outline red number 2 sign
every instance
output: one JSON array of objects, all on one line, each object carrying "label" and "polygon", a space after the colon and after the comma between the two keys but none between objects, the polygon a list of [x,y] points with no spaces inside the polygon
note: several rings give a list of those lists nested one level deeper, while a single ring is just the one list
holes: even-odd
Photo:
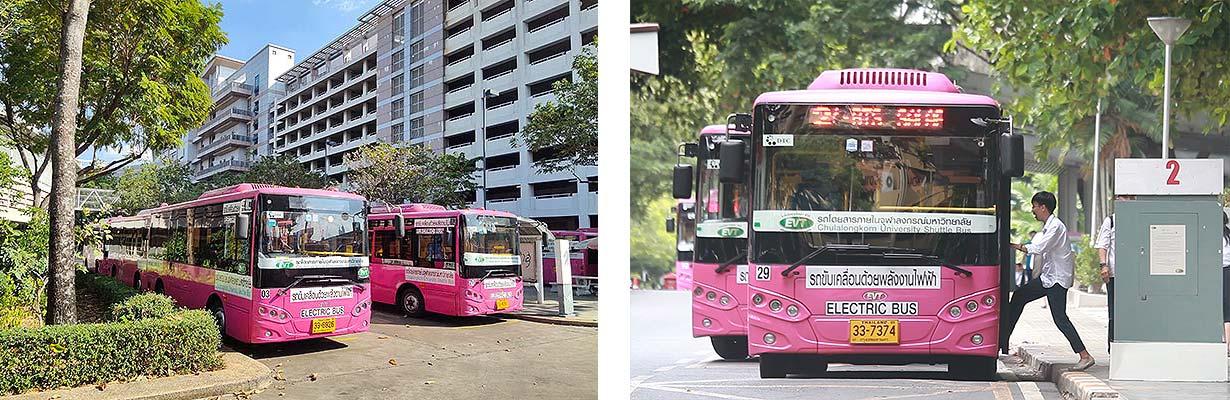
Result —
[{"label": "red number 2 sign", "polygon": [[1170,176],[1168,178],[1166,184],[1169,185],[1179,185],[1180,181],[1176,178],[1179,172],[1180,165],[1177,160],[1168,160],[1166,164],[1166,169],[1171,170]]}]

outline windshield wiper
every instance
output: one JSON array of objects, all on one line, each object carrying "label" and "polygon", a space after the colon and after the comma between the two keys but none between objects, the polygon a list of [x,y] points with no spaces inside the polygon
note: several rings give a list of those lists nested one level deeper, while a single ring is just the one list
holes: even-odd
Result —
[{"label": "windshield wiper", "polygon": [[883,253],[882,255],[886,258],[924,259],[935,261],[944,267],[955,271],[959,274],[963,274],[967,277],[972,276],[972,272],[954,265],[935,255],[915,253]]},{"label": "windshield wiper", "polygon": [[729,270],[731,266],[734,266],[739,259],[746,259],[747,254],[746,251],[740,250],[735,256],[728,260],[722,263],[715,269],[715,273],[721,274]]},{"label": "windshield wiper", "polygon": [[482,282],[491,276],[494,272],[501,271],[506,272],[510,274],[514,274],[514,271],[506,269],[489,269],[483,277],[478,279],[475,283],[470,286],[472,287],[477,286],[478,282]]},{"label": "windshield wiper", "polygon": [[840,250],[844,251],[851,250],[888,250],[901,251],[906,249],[888,246],[878,246],[863,244],[826,244],[817,248],[811,253],[801,258],[782,272],[782,277],[787,277],[794,270],[804,263],[830,250]]},{"label": "windshield wiper", "polygon": [[291,284],[281,289],[278,294],[280,296],[285,294],[289,289],[293,288],[306,281],[316,281],[341,282],[350,283],[356,286],[359,286],[362,291],[362,284],[356,281],[336,275],[302,275],[297,277]]}]

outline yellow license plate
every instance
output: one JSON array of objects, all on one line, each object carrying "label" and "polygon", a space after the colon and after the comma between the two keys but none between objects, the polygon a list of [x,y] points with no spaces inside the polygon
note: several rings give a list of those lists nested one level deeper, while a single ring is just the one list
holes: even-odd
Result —
[{"label": "yellow license plate", "polygon": [[330,333],[336,330],[336,318],[323,318],[321,319],[313,319],[311,322],[311,334],[326,333]]},{"label": "yellow license plate", "polygon": [[509,306],[509,299],[496,299],[496,310],[503,310],[508,308]]},{"label": "yellow license plate", "polygon": [[863,344],[895,344],[899,343],[899,320],[851,320],[849,342]]}]

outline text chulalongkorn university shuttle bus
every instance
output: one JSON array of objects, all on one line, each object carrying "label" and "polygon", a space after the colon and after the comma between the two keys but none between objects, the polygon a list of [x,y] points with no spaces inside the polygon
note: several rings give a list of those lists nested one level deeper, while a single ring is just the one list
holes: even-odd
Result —
[{"label": "text chulalongkorn university shuttle bus", "polygon": [[247,343],[281,342],[367,331],[371,316],[368,260],[365,245],[366,228],[365,199],[358,195],[328,190],[304,189],[255,184],[242,184],[210,191],[192,201],[141,211],[136,216],[110,218],[111,234],[96,265],[97,273],[111,276],[140,289],[166,294],[185,307],[209,309],[226,335]]},{"label": "text chulalongkorn university shuttle bus", "polygon": [[[696,198],[693,258],[691,265],[693,285],[692,294],[692,331],[694,337],[709,337],[715,352],[725,359],[747,359],[747,333],[746,324],[748,267],[747,262],[747,218],[749,210],[746,182],[722,183],[719,179],[719,148],[728,138],[746,140],[749,132],[728,130],[726,125],[710,125],[701,130],[697,142],[683,145],[696,148],[684,153],[693,153],[696,158],[695,172],[689,165],[678,165],[673,191],[676,197],[692,197]],[[690,179],[693,175],[696,179],[694,193]]]},{"label": "text chulalongkorn university shuttle bus", "polygon": [[748,320],[749,352],[761,356],[761,377],[784,377],[787,373],[823,370],[829,362],[868,364],[947,363],[951,374],[984,380],[995,375],[1000,305],[1005,299],[1011,258],[1007,250],[1010,176],[1021,176],[1021,139],[1000,116],[998,104],[988,97],[963,93],[943,74],[908,70],[862,69],[823,72],[807,90],[764,93],[757,98],[751,118],[752,135],[748,143],[730,142],[721,149],[722,180],[737,183],[742,148],[750,145],[752,206],[749,235],[750,265]]},{"label": "text chulalongkorn university shuttle bus", "polygon": [[457,316],[484,315],[522,310],[524,296],[521,277],[521,264],[516,216],[505,212],[479,209],[451,210],[433,204],[408,204],[398,206],[374,207],[368,219],[371,225],[373,301],[399,305],[407,314],[416,316],[429,312]]}]

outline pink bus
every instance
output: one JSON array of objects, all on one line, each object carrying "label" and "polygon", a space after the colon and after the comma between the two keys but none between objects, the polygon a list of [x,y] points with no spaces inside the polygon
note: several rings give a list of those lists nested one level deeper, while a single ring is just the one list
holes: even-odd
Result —
[{"label": "pink bus", "polygon": [[420,316],[427,312],[455,316],[486,315],[520,310],[523,306],[523,293],[516,216],[505,212],[478,209],[450,210],[438,205],[426,204],[406,204],[401,206],[374,207],[369,216],[371,231],[372,299],[377,302],[398,305],[407,315]]},{"label": "pink bus", "polygon": [[184,307],[209,309],[224,334],[245,343],[283,342],[367,331],[371,318],[368,263],[364,238],[366,232],[365,199],[357,195],[329,190],[290,188],[258,184],[241,184],[206,192],[196,200],[140,211],[138,215],[108,219],[112,236],[104,243],[101,258],[96,261],[96,273],[108,275],[137,288],[167,295]]},{"label": "pink bus", "polygon": [[[726,125],[712,125],[701,129],[696,152],[696,171],[692,172],[692,166],[683,165],[675,167],[685,170],[686,177],[696,176],[695,193],[686,193],[697,200],[693,260],[691,266],[693,283],[692,296],[692,331],[694,337],[709,337],[716,353],[725,359],[735,360],[747,358],[747,239],[748,195],[745,182],[723,183],[719,181],[719,147],[727,138],[745,140],[749,135],[744,131],[728,131]],[[678,179],[673,184],[681,187],[672,191],[679,197],[694,185],[688,179]]]},{"label": "pink bus", "polygon": [[[1000,313],[1013,269],[1008,243],[1011,179],[1023,171],[1021,136],[1011,134],[1011,120],[1002,118],[998,103],[989,97],[962,93],[944,74],[901,69],[854,69],[824,72],[805,90],[764,93],[757,98],[752,115],[737,116],[740,126],[751,126],[751,141],[722,144],[720,176],[723,182],[741,182],[743,157],[750,157],[752,204],[749,235],[751,274],[749,282],[748,337],[750,354],[759,355],[761,378],[779,378],[791,373],[824,371],[829,362],[868,364],[946,363],[954,377],[989,380],[995,376]],[[744,156],[744,146],[750,146],[750,156]]]},{"label": "pink bus", "polygon": [[[596,295],[598,275],[597,238],[598,232],[596,228],[582,228],[575,230],[562,230],[551,231],[556,238],[570,240],[569,259],[574,289],[586,289],[592,294]],[[554,243],[546,243],[543,255],[543,273],[546,283],[558,283]]]},{"label": "pink bus", "polygon": [[689,291],[693,289],[693,270],[692,265],[694,254],[694,250],[696,219],[695,204],[692,199],[679,199],[671,210],[666,223],[667,231],[675,234],[676,259],[674,272],[675,276],[675,289]]}]

